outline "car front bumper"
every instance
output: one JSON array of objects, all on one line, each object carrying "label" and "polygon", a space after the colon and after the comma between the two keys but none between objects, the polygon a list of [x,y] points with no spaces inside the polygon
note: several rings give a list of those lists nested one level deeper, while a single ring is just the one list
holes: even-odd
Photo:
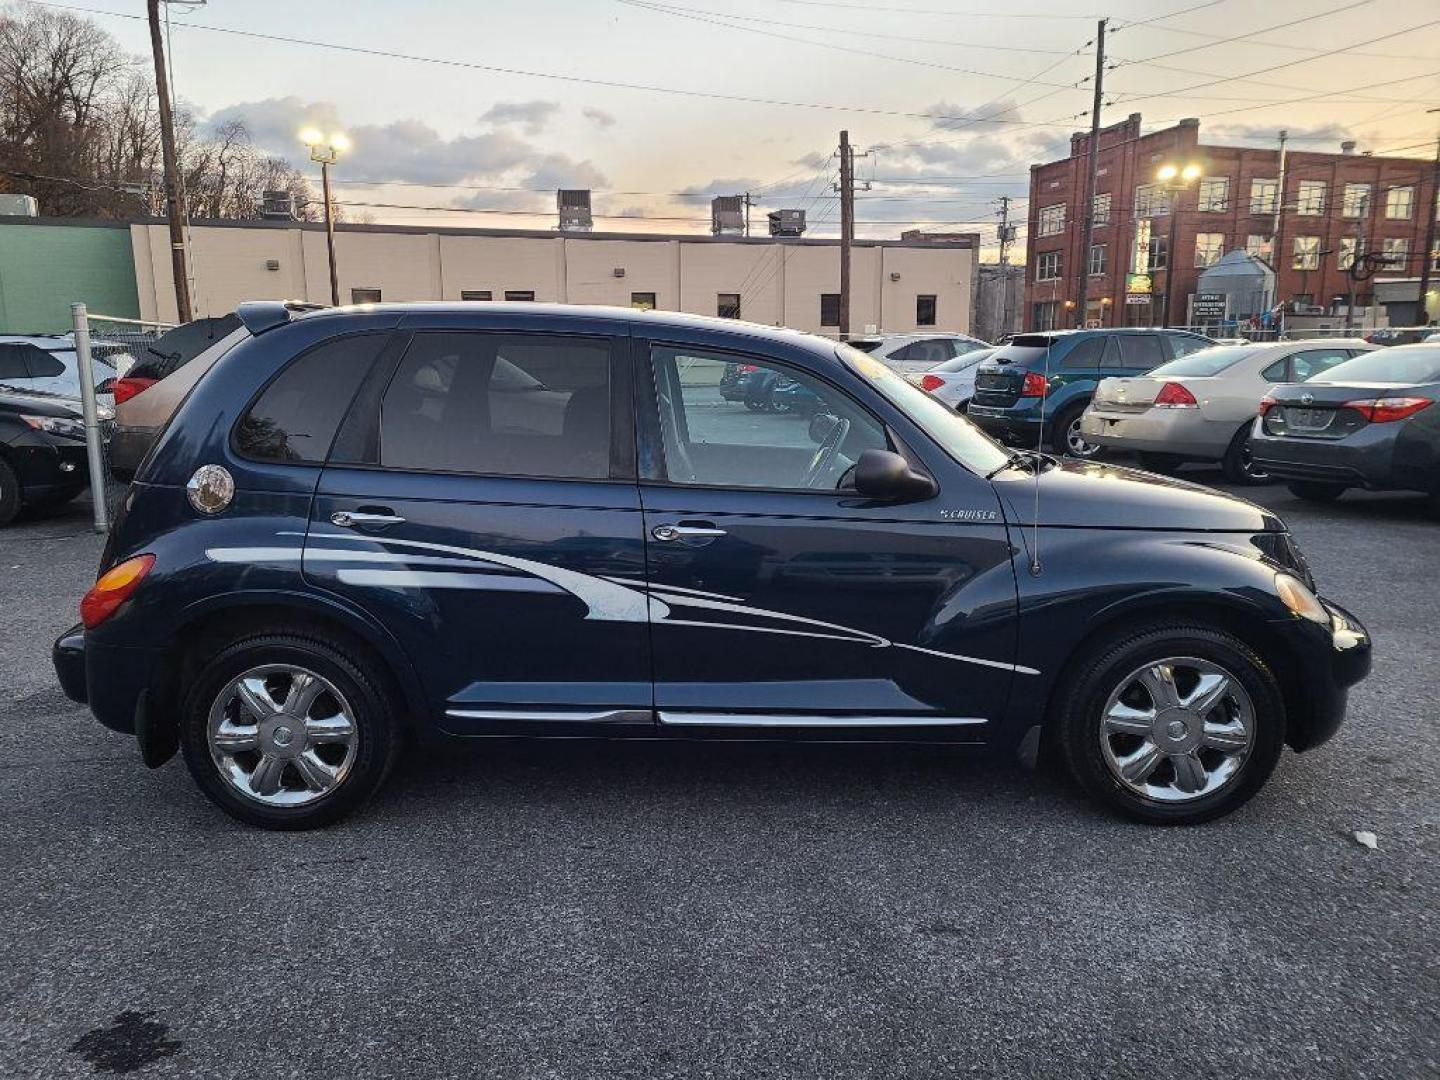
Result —
[{"label": "car front bumper", "polygon": [[1291,714],[1287,741],[1297,752],[1311,749],[1329,740],[1338,730],[1346,715],[1349,688],[1368,676],[1372,665],[1372,642],[1368,632],[1356,617],[1338,605],[1322,598],[1322,603],[1331,617],[1329,627],[1299,617],[1286,625],[1294,668],[1291,674]]},{"label": "car front bumper", "polygon": [[1141,452],[1171,454],[1203,460],[1218,460],[1223,457],[1234,428],[1208,420],[1198,409],[1155,408],[1140,412],[1124,412],[1091,407],[1082,417],[1081,431],[1087,440],[1107,448]]}]

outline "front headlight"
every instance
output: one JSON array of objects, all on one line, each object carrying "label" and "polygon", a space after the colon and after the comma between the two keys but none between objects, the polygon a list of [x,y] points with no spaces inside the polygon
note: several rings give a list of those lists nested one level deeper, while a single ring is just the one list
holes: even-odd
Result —
[{"label": "front headlight", "polygon": [[61,417],[22,415],[21,419],[33,429],[43,431],[51,434],[83,440],[86,436],[83,422],[77,420]]},{"label": "front headlight", "polygon": [[1327,626],[1331,623],[1330,615],[1311,590],[1298,578],[1288,574],[1276,574],[1275,580],[1277,593],[1283,602],[1294,614]]}]

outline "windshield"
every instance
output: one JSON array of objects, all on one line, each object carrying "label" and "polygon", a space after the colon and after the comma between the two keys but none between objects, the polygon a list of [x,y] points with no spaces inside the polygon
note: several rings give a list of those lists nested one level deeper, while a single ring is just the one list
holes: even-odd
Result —
[{"label": "windshield", "polygon": [[971,350],[942,363],[932,370],[936,372],[946,373],[963,370],[987,358],[997,351],[994,347],[985,347]]},{"label": "windshield", "polygon": [[872,357],[843,343],[836,349],[840,359],[919,426],[955,460],[980,476],[986,476],[1005,466],[1011,459],[1012,455],[968,420]]},{"label": "windshield", "polygon": [[1206,348],[1161,365],[1149,373],[1149,377],[1180,376],[1211,376],[1231,367],[1246,357],[1256,355],[1254,347],[1248,346],[1226,346]]},{"label": "windshield", "polygon": [[1398,346],[1365,353],[1321,372],[1307,381],[1319,383],[1352,382],[1409,384],[1440,381],[1440,345],[1420,344],[1405,346]]}]

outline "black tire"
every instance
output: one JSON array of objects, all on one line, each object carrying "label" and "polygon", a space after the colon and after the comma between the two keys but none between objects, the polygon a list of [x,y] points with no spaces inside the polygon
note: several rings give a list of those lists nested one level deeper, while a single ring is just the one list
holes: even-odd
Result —
[{"label": "black tire", "polygon": [[[394,763],[401,741],[400,711],[384,685],[365,673],[367,662],[353,648],[322,636],[302,636],[276,633],[252,636],[233,643],[207,660],[183,694],[179,723],[181,748],[187,767],[202,791],[225,812],[248,824],[274,830],[302,830],[327,826],[359,808],[380,788]],[[301,806],[270,806],[247,797],[222,775],[211,755],[207,733],[211,706],[231,680],[255,666],[286,663],[307,669],[333,684],[349,703],[356,734],[356,753],[347,773],[334,789]]]},{"label": "black tire", "polygon": [[1315,481],[1297,481],[1289,481],[1286,486],[1291,493],[1302,500],[1319,503],[1328,503],[1333,502],[1342,496],[1348,489],[1345,485]]},{"label": "black tire", "polygon": [[1102,448],[1095,444],[1083,443],[1089,450],[1083,452],[1073,448],[1071,442],[1072,428],[1075,428],[1074,435],[1079,438],[1077,426],[1089,402],[1083,402],[1068,407],[1056,416],[1052,426],[1051,445],[1052,451],[1061,457],[1069,457],[1081,460],[1093,460],[1099,456]]},{"label": "black tire", "polygon": [[[1054,701],[1058,703],[1052,716],[1061,755],[1071,776],[1087,794],[1129,818],[1150,824],[1169,825],[1197,824],[1226,815],[1244,804],[1262,787],[1275,767],[1284,744],[1286,723],[1283,699],[1278,682],[1262,658],[1241,641],[1212,627],[1196,626],[1138,628],[1093,649],[1072,666],[1070,675],[1056,688]],[[1193,657],[1218,665],[1240,682],[1254,707],[1254,739],[1239,769],[1216,791],[1181,802],[1169,802],[1147,797],[1127,787],[1113,772],[1102,749],[1103,712],[1110,695],[1146,663],[1170,657]]]},{"label": "black tire", "polygon": [[18,478],[14,471],[4,459],[0,457],[0,527],[7,525],[15,518],[22,506],[22,493]]},{"label": "black tire", "polygon": [[1137,452],[1137,458],[1142,468],[1148,471],[1164,474],[1174,473],[1185,460],[1181,456],[1163,453]]},{"label": "black tire", "polygon": [[1267,484],[1271,480],[1270,476],[1255,464],[1251,455],[1250,443],[1252,424],[1248,422],[1234,434],[1221,462],[1221,468],[1226,480],[1236,484],[1253,485]]}]

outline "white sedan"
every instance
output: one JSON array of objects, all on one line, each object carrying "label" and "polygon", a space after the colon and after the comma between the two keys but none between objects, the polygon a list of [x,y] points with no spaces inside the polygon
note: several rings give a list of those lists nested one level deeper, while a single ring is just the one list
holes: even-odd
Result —
[{"label": "white sedan", "polygon": [[938,365],[923,373],[906,374],[906,379],[957,411],[964,411],[975,392],[975,379],[977,366],[998,350],[998,346],[987,346],[970,351]]},{"label": "white sedan", "polygon": [[940,364],[977,349],[989,347],[988,343],[965,335],[950,333],[909,333],[866,336],[851,339],[848,344],[875,357],[900,374],[907,375],[926,372]]}]

